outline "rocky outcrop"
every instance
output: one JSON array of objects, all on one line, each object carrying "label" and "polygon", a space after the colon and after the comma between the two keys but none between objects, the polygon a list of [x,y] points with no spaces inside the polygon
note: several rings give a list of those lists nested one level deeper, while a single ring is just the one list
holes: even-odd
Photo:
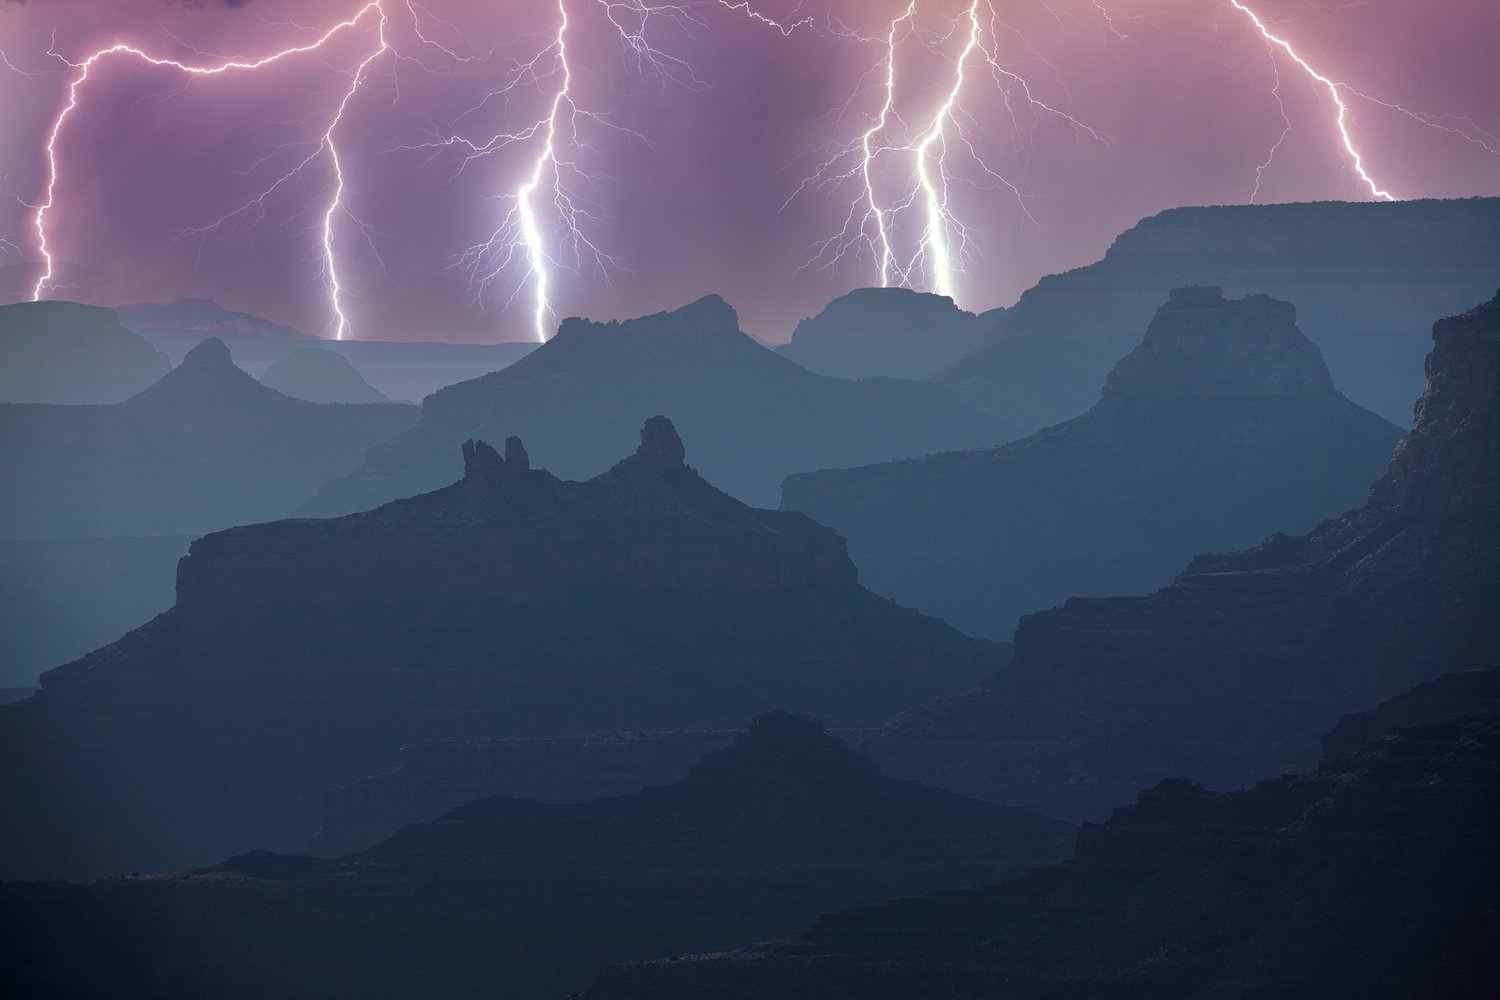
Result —
[{"label": "rocky outcrop", "polygon": [[131,397],[167,373],[171,366],[166,356],[122,326],[114,310],[62,301],[45,301],[0,305],[0,403],[111,404]]},{"label": "rocky outcrop", "polygon": [[815,374],[765,348],[740,331],[734,309],[713,294],[677,310],[622,322],[596,323],[574,318],[563,321],[556,336],[510,368],[444,388],[423,401],[423,422],[410,433],[372,452],[360,470],[326,484],[300,511],[315,516],[339,515],[438,487],[458,475],[456,446],[470,436],[494,440],[517,433],[539,452],[552,456],[552,471],[565,478],[586,478],[600,473],[634,444],[635,429],[652,414],[669,412],[704,475],[727,492],[751,504],[774,505],[779,482],[790,472],[884,460],[948,448],[987,445],[1009,438],[1002,423],[957,403],[946,388],[927,383],[875,378],[853,382]]},{"label": "rocky outcrop", "polygon": [[1335,392],[1318,349],[1298,330],[1292,305],[1262,295],[1227,300],[1219,288],[1177,288],[1157,311],[1140,344],[1113,368],[1098,402],[1084,415],[1007,445],[857,468],[794,475],[783,486],[783,508],[803,511],[844,534],[867,585],[976,634],[1009,639],[1020,616],[1058,605],[1071,595],[1143,594],[1168,583],[1194,554],[1249,546],[1273,531],[1299,532],[1359,504],[1388,462],[1401,431]]},{"label": "rocky outcrop", "polygon": [[994,322],[985,343],[935,377],[971,405],[982,408],[1027,433],[1078,414],[1092,403],[1112,366],[1136,344],[1138,335],[1170,288],[1192,285],[1223,286],[1231,295],[1262,294],[1297,304],[1302,331],[1321,349],[1336,384],[1355,402],[1404,425],[1421,388],[1418,365],[1428,346],[1424,334],[1433,317],[1458,312],[1491,293],[1500,277],[1500,197],[1443,201],[1216,206],[1171,209],[1141,221],[1118,237],[1099,262],[1042,279]]},{"label": "rocky outcrop", "polygon": [[1280,535],[1239,554],[1197,557],[1171,586],[1143,598],[1071,598],[1063,607],[1021,619],[1012,664],[977,689],[906,715],[869,751],[886,769],[999,801],[1027,803],[1053,816],[1095,818],[1164,776],[1187,776],[1215,788],[1243,787],[1262,776],[1310,768],[1320,758],[1317,737],[1347,712],[1367,708],[1445,670],[1485,667],[1500,661],[1500,509],[1492,502],[1500,475],[1495,449],[1500,441],[1500,309],[1494,301],[1456,320],[1437,323],[1426,388],[1411,432],[1365,505],[1298,537]]},{"label": "rocky outcrop", "polygon": [[12,822],[3,833],[10,874],[86,874],[180,867],[256,846],[291,849],[316,832],[321,793],[393,765],[398,746],[431,741],[584,734],[628,728],[719,728],[770,704],[811,710],[840,725],[869,724],[942,692],[961,690],[998,664],[998,650],[862,589],[839,536],[799,514],[752,509],[713,488],[680,460],[680,442],[666,420],[649,421],[638,451],[588,483],[568,482],[477,442],[468,449],[469,475],[442,490],[334,521],[292,520],[232,529],[197,539],[179,566],[175,608],[87,658],[43,674],[40,695],[0,713],[0,790]]},{"label": "rocky outcrop", "polygon": [[317,403],[380,403],[392,401],[389,397],[370,386],[359,371],[343,356],[333,351],[320,348],[301,348],[271,365],[261,376],[262,383],[288,396]]},{"label": "rocky outcrop", "polygon": [[1380,703],[1376,708],[1347,714],[1322,739],[1323,767],[1327,769],[1332,761],[1356,753],[1383,735],[1404,727],[1433,725],[1464,716],[1500,714],[1500,667],[1489,667],[1447,674]]},{"label": "rocky outcrop", "polygon": [[1325,395],[1333,393],[1335,387],[1317,347],[1298,330],[1294,305],[1263,295],[1247,296],[1232,303],[1226,301],[1222,288],[1196,286],[1173,289],[1165,306],[1157,310],[1141,344],[1114,365],[1101,391],[1105,400],[1186,397]]},{"label": "rocky outcrop", "polygon": [[192,536],[50,539],[0,539],[0,637],[0,686],[35,686],[43,670],[77,659],[173,606],[176,565],[192,541]]},{"label": "rocky outcrop", "polygon": [[1001,309],[978,316],[958,308],[950,297],[899,288],[859,288],[827,304],[819,315],[801,320],[790,341],[777,352],[811,371],[842,378],[892,377],[925,379],[958,359],[979,344],[982,334],[1000,317]]},{"label": "rocky outcrop", "polygon": [[807,717],[776,711],[758,716],[728,747],[713,751],[675,783],[613,798],[560,806],[519,799],[484,799],[410,827],[369,850],[331,862],[257,851],[181,875],[110,880],[82,885],[0,886],[0,950],[10,986],[27,996],[107,994],[116,997],[504,996],[518,1000],[549,1000],[583,987],[602,962],[676,955],[789,933],[827,910],[896,895],[975,885],[1022,873],[1067,854],[1075,829],[1025,810],[1001,807],[885,776]]},{"label": "rocky outcrop", "polygon": [[1173,998],[1384,996],[1411,998],[1480,998],[1492,995],[1500,964],[1493,942],[1500,929],[1493,897],[1500,873],[1492,843],[1500,827],[1500,715],[1403,728],[1310,774],[1278,777],[1241,792],[1212,792],[1182,780],[1162,782],[1101,826],[1085,825],[1071,861],[998,886],[900,901],[826,916],[797,938],[723,954],[606,970],[584,996],[591,1000],[764,1000],[794,997],[858,997],[868,1000],[1001,996],[1018,1000],[1148,997]]}]

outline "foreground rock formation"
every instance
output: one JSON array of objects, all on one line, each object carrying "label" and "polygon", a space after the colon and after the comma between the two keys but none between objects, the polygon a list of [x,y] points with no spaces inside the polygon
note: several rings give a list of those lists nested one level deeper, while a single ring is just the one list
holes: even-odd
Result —
[{"label": "foreground rock formation", "polygon": [[440,486],[457,475],[457,445],[466,438],[518,435],[551,460],[558,476],[582,479],[602,472],[629,446],[633,429],[653,413],[670,412],[707,478],[732,495],[752,504],[774,506],[781,479],[793,471],[852,465],[957,447],[989,445],[1009,438],[1001,422],[958,403],[947,389],[930,383],[880,379],[853,382],[816,375],[765,348],[740,331],[734,309],[712,294],[677,311],[616,323],[565,319],[554,338],[505,370],[445,388],[424,400],[421,426],[374,452],[359,470],[326,485],[301,511],[318,517],[343,514]]},{"label": "foreground rock formation", "polygon": [[636,453],[587,483],[563,481],[531,464],[518,438],[507,440],[503,455],[482,441],[464,444],[465,477],[443,490],[329,521],[292,520],[232,529],[198,539],[179,567],[176,607],[102,650],[45,674],[37,697],[0,710],[0,797],[10,822],[2,833],[7,876],[85,875],[178,868],[254,847],[293,849],[317,831],[321,793],[391,765],[402,745],[434,740],[577,734],[628,728],[719,728],[774,704],[812,711],[839,725],[870,724],[941,693],[961,690],[995,668],[999,650],[860,588],[841,538],[800,514],[752,509],[713,488],[683,463],[684,446],[665,417],[646,421]]},{"label": "foreground rock formation", "polygon": [[716,956],[607,970],[585,995],[590,1000],[757,1000],[840,997],[868,1000],[935,1000],[975,996],[1059,1000],[1141,997],[1207,1000],[1272,996],[1294,1000],[1355,996],[1478,1000],[1492,995],[1500,974],[1500,920],[1494,903],[1500,868],[1493,846],[1500,829],[1500,714],[1401,728],[1308,774],[1266,780],[1247,792],[1211,792],[1183,780],[1164,781],[1101,826],[1084,826],[1072,860],[1016,881],[973,891],[946,893],[830,915],[795,939]]},{"label": "foreground rock formation", "polygon": [[988,410],[1025,433],[1071,418],[1092,404],[1112,365],[1129,351],[1169,289],[1187,285],[1222,286],[1233,295],[1266,294],[1297,304],[1301,328],[1321,349],[1337,384],[1353,401],[1403,425],[1420,390],[1419,363],[1428,346],[1423,334],[1433,317],[1459,312],[1492,292],[1500,275],[1500,197],[1384,203],[1325,203],[1176,208],[1145,219],[1118,237],[1099,262],[1042,279],[998,318],[984,344],[935,377],[972,405]]},{"label": "foreground rock formation", "polygon": [[1075,830],[1066,823],[886,777],[807,717],[777,711],[756,718],[730,747],[710,753],[679,782],[616,798],[556,807],[519,799],[485,799],[407,828],[386,842],[352,857],[329,862],[258,852],[182,875],[120,879],[81,885],[0,886],[0,950],[8,985],[23,995],[188,998],[383,996],[552,1000],[585,985],[601,962],[669,956],[788,933],[827,910],[896,895],[981,884],[1057,860],[1069,850]]},{"label": "foreground rock formation", "polygon": [[443,741],[402,747],[398,766],[326,792],[320,829],[305,851],[323,858],[358,852],[391,836],[408,824],[427,819],[481,797],[527,798],[550,803],[578,802],[627,794],[643,788],[677,782],[705,755],[732,743],[736,734],[731,730],[603,733],[585,736],[477,741]]},{"label": "foreground rock formation", "polygon": [[916,710],[894,723],[868,751],[888,770],[998,801],[1026,803],[1054,816],[1095,819],[1162,777],[1183,775],[1217,788],[1241,787],[1267,775],[1311,768],[1319,758],[1318,737],[1348,711],[1368,707],[1440,672],[1500,663],[1500,361],[1499,296],[1482,306],[1435,324],[1426,385],[1412,428],[1364,506],[1298,537],[1280,535],[1239,554],[1197,557],[1171,586],[1143,598],[1071,598],[1062,608],[1024,617],[1016,633],[1014,661],[996,676],[968,694]]},{"label": "foreground rock formation", "polygon": [[1337,393],[1317,347],[1300,333],[1292,305],[1262,295],[1227,300],[1218,288],[1181,288],[1157,311],[1141,343],[1112,369],[1099,401],[1084,415],[1002,447],[943,454],[860,468],[793,475],[784,483],[782,507],[802,511],[844,534],[867,585],[975,634],[1009,639],[1019,616],[1060,604],[1069,596],[1135,594],[1162,587],[1194,554],[1243,548],[1276,531],[1299,532],[1360,503],[1388,463],[1401,430]]},{"label": "foreground rock formation", "polygon": [[[170,607],[175,566],[192,536],[225,527],[286,516],[326,478],[354,468],[367,449],[413,426],[420,413],[407,405],[318,405],[276,393],[236,366],[223,343],[210,338],[191,350],[182,363],[125,401],[108,405],[0,404],[0,620],[16,623],[0,630],[0,685],[34,685],[39,673],[98,647]],[[99,324],[92,336],[74,344],[65,330],[55,330],[63,351],[72,342],[73,362],[85,369],[109,368],[127,382],[139,374],[123,357],[96,344],[98,338],[126,338],[165,369],[165,358],[115,323],[112,311],[51,302],[34,304],[58,323],[74,315]],[[0,307],[0,325],[17,309]]]}]

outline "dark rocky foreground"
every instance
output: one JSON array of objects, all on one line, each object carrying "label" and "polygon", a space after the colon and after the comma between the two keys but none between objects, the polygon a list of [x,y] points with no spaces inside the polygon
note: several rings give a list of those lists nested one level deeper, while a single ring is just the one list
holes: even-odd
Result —
[{"label": "dark rocky foreground", "polygon": [[735,312],[721,297],[711,295],[674,311],[621,322],[595,323],[576,318],[564,320],[554,338],[505,370],[443,388],[423,401],[423,422],[409,433],[372,452],[360,469],[326,484],[300,511],[317,516],[341,515],[441,486],[458,474],[457,447],[465,438],[521,435],[538,453],[554,456],[552,470],[564,478],[586,478],[606,470],[629,446],[633,429],[653,413],[670,413],[706,477],[728,493],[752,504],[774,506],[781,480],[791,472],[859,464],[959,447],[990,445],[1009,438],[1005,424],[957,401],[948,389],[931,383],[888,379],[851,381],[813,374],[741,333]]},{"label": "dark rocky foreground", "polygon": [[1129,351],[1170,288],[1191,285],[1223,286],[1231,295],[1265,294],[1297,304],[1301,328],[1321,349],[1337,385],[1355,402],[1403,425],[1421,388],[1418,365],[1427,348],[1423,332],[1434,317],[1458,312],[1491,293],[1500,281],[1500,197],[1382,203],[1323,203],[1176,208],[1146,218],[1118,237],[1100,262],[1040,280],[997,319],[985,343],[935,377],[972,405],[985,409],[1025,433],[1071,418],[1092,404],[1112,365]]},{"label": "dark rocky foreground", "polygon": [[1217,788],[1242,787],[1265,775],[1308,769],[1319,760],[1318,737],[1345,712],[1368,707],[1440,672],[1500,663],[1500,300],[1499,296],[1481,307],[1434,324],[1426,387],[1411,430],[1364,506],[1298,537],[1280,535],[1239,554],[1197,557],[1171,586],[1145,597],[1070,599],[1062,608],[1022,618],[1011,664],[972,692],[907,713],[866,748],[886,770],[997,801],[1024,803],[1067,819],[1097,818],[1164,776],[1185,776]]},{"label": "dark rocky foreground", "polygon": [[1052,862],[1069,851],[1075,828],[1022,809],[999,807],[921,785],[889,779],[807,717],[780,712],[759,716],[731,747],[708,754],[679,782],[616,798],[562,806],[510,798],[478,800],[351,857],[328,862],[259,852],[179,875],[134,877],[82,884],[0,885],[0,965],[12,995],[142,997],[496,997],[553,1000],[584,985],[602,962],[680,954],[788,933],[829,909],[940,888],[982,884]]},{"label": "dark rocky foreground", "polygon": [[387,838],[408,824],[435,816],[475,799],[492,797],[523,798],[552,803],[569,803],[616,796],[680,780],[705,755],[732,743],[736,734],[730,730],[705,731],[625,732],[566,737],[470,741],[449,740],[401,747],[398,766],[330,790],[325,794],[321,827],[305,851],[324,858],[354,853]]},{"label": "dark rocky foreground", "polygon": [[1020,616],[1060,604],[1069,596],[1140,594],[1162,587],[1197,553],[1229,551],[1253,544],[1274,531],[1301,532],[1364,501],[1370,483],[1384,471],[1401,431],[1337,393],[1318,349],[1297,328],[1293,306],[1262,295],[1226,300],[1218,288],[1181,288],[1157,311],[1141,343],[1113,368],[1098,402],[1084,415],[1001,447],[941,454],[872,466],[793,475],[783,485],[782,507],[802,511],[844,534],[867,585],[974,634],[1009,639]]},{"label": "dark rocky foreground", "polygon": [[827,916],[796,938],[728,953],[606,970],[585,995],[589,1000],[830,1000],[954,1000],[972,997],[1061,1000],[1192,997],[1198,1000],[1353,997],[1449,1000],[1492,997],[1500,977],[1500,864],[1493,846],[1500,833],[1500,714],[1403,727],[1327,762],[1314,773],[1271,778],[1244,792],[1212,792],[1182,780],[1163,781],[1102,825],[1084,825],[1072,860],[999,886],[898,901]]},{"label": "dark rocky foreground", "polygon": [[442,490],[334,521],[292,520],[232,529],[198,539],[179,567],[176,607],[110,645],[44,675],[38,696],[0,711],[0,801],[9,820],[2,833],[6,877],[75,877],[180,868],[253,847],[294,849],[317,831],[321,793],[392,765],[400,746],[436,740],[580,734],[628,728],[721,728],[765,707],[783,705],[818,713],[837,725],[869,725],[939,694],[961,690],[997,666],[1000,650],[860,588],[840,537],[799,514],[751,509],[709,485],[684,463],[684,447],[668,420],[648,420],[636,453],[587,483],[566,482],[531,466],[519,439],[507,440],[504,457],[482,442],[465,443],[466,476]]}]

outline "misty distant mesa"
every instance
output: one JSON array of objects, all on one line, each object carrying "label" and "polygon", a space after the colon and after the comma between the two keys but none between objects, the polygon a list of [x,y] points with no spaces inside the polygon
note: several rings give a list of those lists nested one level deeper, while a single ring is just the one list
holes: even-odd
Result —
[{"label": "misty distant mesa", "polygon": [[796,474],[783,485],[782,506],[803,511],[844,534],[869,586],[977,634],[1009,639],[1020,616],[1080,596],[1145,593],[1167,584],[1193,555],[1251,545],[1272,531],[1300,532],[1359,503],[1386,466],[1401,430],[1337,393],[1318,348],[1297,329],[1294,306],[1263,295],[1228,300],[1220,288],[1175,288],[1153,318],[1142,341],[1113,367],[1094,406],[1086,414],[998,448],[967,450],[860,468]]}]

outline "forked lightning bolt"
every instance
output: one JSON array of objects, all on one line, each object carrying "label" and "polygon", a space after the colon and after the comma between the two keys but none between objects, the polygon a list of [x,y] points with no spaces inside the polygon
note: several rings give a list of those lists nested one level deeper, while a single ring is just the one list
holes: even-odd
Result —
[{"label": "forked lightning bolt", "polygon": [[[583,122],[622,133],[644,143],[645,136],[617,125],[577,102],[569,42],[577,11],[570,12],[567,0],[557,0],[557,28],[545,47],[510,73],[499,89],[486,96],[474,110],[523,86],[539,88],[550,94],[543,115],[525,127],[493,133],[483,141],[452,134],[400,149],[417,150],[456,147],[463,152],[460,170],[476,159],[520,143],[537,144],[519,184],[502,198],[510,206],[489,236],[459,255],[475,275],[481,288],[521,261],[526,277],[516,284],[511,298],[529,283],[529,311],[534,339],[544,343],[553,327],[552,285],[556,269],[577,269],[589,263],[606,276],[618,263],[591,233],[597,222],[576,189],[590,189],[596,181],[579,162],[585,146],[579,131]],[[652,23],[663,22],[686,28],[704,24],[686,4],[652,4],[639,0],[579,0],[584,8],[600,10],[639,69],[649,69],[667,81],[694,88],[702,87],[685,60],[651,43]],[[785,25],[760,14],[747,3],[720,5],[787,34],[811,23],[810,17]],[[546,238],[544,213],[560,228],[561,238],[555,241]]]},{"label": "forked lightning bolt", "polygon": [[374,16],[378,23],[376,48],[359,64],[350,86],[323,135],[319,150],[328,152],[337,183],[323,220],[324,267],[339,338],[347,332],[348,322],[339,302],[339,284],[333,256],[333,221],[343,202],[343,174],[333,136],[345,109],[360,86],[369,64],[388,48],[385,32],[386,19],[381,0],[371,0],[351,17],[332,26],[308,44],[292,46],[258,58],[246,60],[227,60],[211,65],[201,65],[158,56],[123,42],[98,50],[73,66],[77,71],[69,86],[67,101],[52,123],[46,144],[47,174],[45,196],[33,214],[39,252],[46,266],[33,287],[33,300],[40,300],[54,277],[54,261],[48,239],[47,216],[56,204],[60,170],[58,140],[71,113],[78,107],[81,90],[89,77],[91,68],[112,56],[128,56],[154,66],[169,67],[191,76],[212,76],[257,69],[320,48],[337,35]]},{"label": "forked lightning bolt", "polygon": [[[841,231],[815,247],[812,263],[835,266],[847,256],[870,253],[880,285],[923,286],[953,298],[971,239],[970,230],[957,215],[948,193],[957,175],[954,160],[962,156],[973,171],[1012,194],[1026,219],[1031,219],[1021,188],[987,163],[976,142],[974,118],[964,109],[964,95],[977,87],[973,71],[985,71],[1015,124],[1018,103],[1064,123],[1071,129],[1101,143],[1107,140],[1101,131],[1038,99],[1026,79],[1006,68],[1001,57],[1000,20],[989,0],[971,0],[947,33],[941,33],[937,41],[923,40],[917,26],[918,0],[910,0],[878,39],[859,39],[884,46],[880,67],[882,102],[867,128],[852,142],[834,144],[829,155],[793,195],[793,199],[811,189],[838,188],[851,181],[859,192],[846,214]],[[914,36],[932,52],[951,36],[960,39],[936,106],[917,118],[901,114],[901,48]],[[919,233],[908,250],[898,249],[901,218],[914,214],[920,221]],[[895,196],[883,196],[885,164],[895,161],[900,182]]]},{"label": "forked lightning bolt", "polygon": [[[1269,44],[1280,48],[1309,76],[1327,90],[1337,109],[1335,123],[1344,149],[1361,181],[1368,189],[1372,197],[1389,201],[1396,200],[1393,195],[1379,186],[1365,169],[1363,158],[1354,144],[1347,126],[1348,106],[1340,94],[1340,85],[1315,70],[1287,41],[1272,33],[1258,15],[1238,0],[1227,0],[1231,5],[1246,15]],[[1257,193],[1261,174],[1271,161],[1269,157],[1257,175]]]},{"label": "forked lightning bolt", "polygon": [[[527,91],[542,98],[534,117],[522,127],[505,124],[484,140],[449,133],[399,150],[459,150],[459,168],[504,149],[522,149],[520,168],[499,197],[505,209],[490,235],[457,256],[470,268],[480,290],[503,275],[512,283],[511,300],[523,295],[534,338],[544,341],[551,330],[556,271],[592,265],[607,278],[616,261],[602,249],[591,204],[598,179],[584,169],[591,152],[582,129],[605,128],[646,140],[583,105],[572,59],[580,20],[592,15],[614,32],[635,69],[692,89],[703,89],[688,61],[652,42],[658,24],[684,31],[707,27],[704,11],[721,11],[787,36],[801,30],[870,45],[882,53],[840,112],[839,122],[851,120],[872,92],[879,92],[860,125],[826,146],[821,162],[788,200],[831,189],[849,198],[841,230],[815,247],[809,264],[831,267],[869,255],[879,284],[924,287],[953,297],[974,239],[951,192],[960,184],[1008,191],[1025,219],[1034,223],[1021,187],[986,160],[974,101],[988,94],[1004,110],[987,116],[986,129],[1008,117],[1016,147],[1022,149],[1023,115],[1057,122],[1084,138],[1108,145],[1105,134],[1041,98],[1028,81],[1007,66],[996,0],[964,0],[957,16],[936,18],[911,0],[873,37],[864,37],[829,20],[826,32],[798,7],[782,21],[762,13],[752,0],[668,3],[645,0],[556,0],[556,25],[527,59],[511,61],[497,87],[457,119],[477,117]],[[332,182],[320,215],[319,244],[334,336],[342,340],[352,328],[344,303],[346,281],[334,251],[341,217],[354,222],[368,238],[372,231],[348,209],[346,158],[337,141],[344,118],[382,56],[411,61],[391,40],[390,4],[405,3],[412,46],[439,52],[456,63],[490,64],[496,54],[461,56],[422,31],[423,16],[457,32],[412,0],[369,0],[347,17],[304,43],[256,58],[197,62],[164,57],[120,41],[73,63],[65,101],[46,132],[45,194],[30,208],[43,270],[31,293],[38,300],[55,284],[54,237],[48,232],[64,171],[59,144],[96,66],[112,58],[127,58],[194,77],[249,72],[321,48],[345,32],[369,38],[310,153],[248,202],[195,233],[206,232],[249,210],[264,210],[268,197],[313,163],[326,163]],[[1289,59],[1333,100],[1340,146],[1371,198],[1395,200],[1373,177],[1349,129],[1350,104],[1358,98],[1457,136],[1500,157],[1500,141],[1467,119],[1422,113],[1374,97],[1319,72],[1243,0],[1224,0],[1260,32],[1270,57],[1284,128],[1256,172],[1253,202],[1292,125],[1283,96],[1282,59]],[[1125,39],[1116,19],[1139,20],[1093,0],[1111,38]],[[927,67],[941,65],[936,82]],[[1029,46],[1025,59],[1041,59]]]},{"label": "forked lightning bolt", "polygon": [[[470,246],[461,255],[482,289],[520,261],[526,276],[516,283],[512,299],[529,283],[531,331],[538,342],[545,341],[551,326],[553,270],[559,266],[578,267],[587,257],[603,270],[614,261],[586,231],[592,220],[585,206],[570,191],[569,179],[593,183],[577,162],[579,120],[608,124],[575,103],[573,71],[569,55],[569,35],[572,23],[566,0],[557,0],[557,27],[545,47],[511,70],[499,88],[484,96],[468,113],[480,112],[489,102],[526,86],[548,94],[543,115],[524,128],[499,131],[482,141],[454,133],[400,149],[413,150],[461,149],[460,172],[475,160],[518,144],[536,142],[522,179],[503,199],[510,206],[485,241]],[[679,66],[679,61],[662,56],[645,41],[646,25],[654,14],[677,15],[679,8],[651,8],[637,1],[626,3],[594,0],[636,57],[660,69]],[[558,248],[549,252],[540,212],[546,193],[565,234]],[[637,20],[628,28],[622,19],[633,15]]]},{"label": "forked lightning bolt", "polygon": [[789,36],[800,28],[810,26],[815,22],[811,16],[785,22],[778,21],[759,12],[748,2],[732,3],[727,0],[719,0],[720,5],[731,10],[741,13],[752,20],[762,23],[778,31],[784,36]]}]

